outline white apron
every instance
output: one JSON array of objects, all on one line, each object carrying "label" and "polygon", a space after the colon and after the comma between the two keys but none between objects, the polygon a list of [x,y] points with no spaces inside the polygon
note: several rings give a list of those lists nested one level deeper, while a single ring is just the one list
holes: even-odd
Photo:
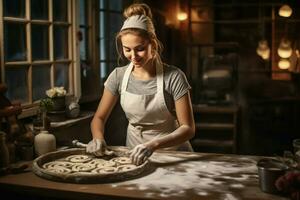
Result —
[{"label": "white apron", "polygon": [[[127,132],[126,145],[131,148],[135,146],[146,142],[169,134],[179,127],[176,119],[169,111],[166,105],[164,97],[163,86],[164,85],[163,78],[163,66],[159,64],[156,64],[157,90],[156,94],[144,95],[134,94],[126,91],[129,79],[131,73],[133,68],[133,64],[131,62],[126,70],[122,81],[120,103],[124,111],[129,122]],[[171,150],[193,151],[189,141],[182,144],[177,146],[166,148],[164,149]]]}]

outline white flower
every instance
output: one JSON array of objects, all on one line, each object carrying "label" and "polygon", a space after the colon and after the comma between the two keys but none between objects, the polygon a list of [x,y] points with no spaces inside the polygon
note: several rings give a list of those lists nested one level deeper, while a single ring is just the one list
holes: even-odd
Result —
[{"label": "white flower", "polygon": [[65,91],[64,87],[55,87],[53,88],[52,88],[46,91],[46,95],[51,98],[56,97],[65,96],[66,94],[66,89]]}]

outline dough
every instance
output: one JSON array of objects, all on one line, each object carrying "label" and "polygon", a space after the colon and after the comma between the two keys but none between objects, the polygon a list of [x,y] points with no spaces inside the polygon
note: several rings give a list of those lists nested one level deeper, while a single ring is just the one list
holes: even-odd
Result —
[{"label": "dough", "polygon": [[118,171],[122,172],[127,171],[129,171],[136,168],[136,165],[130,164],[126,164],[128,165],[122,165],[118,166]]},{"label": "dough", "polygon": [[127,164],[132,164],[132,162],[130,158],[128,157],[115,157],[117,158],[112,158],[111,160],[117,163],[122,165]]},{"label": "dough", "polygon": [[82,174],[88,174],[86,175],[95,174],[107,174],[111,173],[124,172],[134,170],[137,166],[132,163],[130,158],[125,156],[121,157],[116,157],[109,160],[102,159],[100,158],[96,158],[90,155],[80,154],[72,155],[65,158],[60,159],[46,163],[42,167],[47,171],[52,173],[65,174],[75,173]]},{"label": "dough", "polygon": [[118,169],[115,167],[105,167],[101,168],[97,168],[91,171],[92,174],[104,174],[117,172]]},{"label": "dough", "polygon": [[58,173],[67,174],[72,172],[73,171],[69,168],[72,167],[72,164],[68,162],[60,161],[51,161],[53,162],[45,163],[43,166],[43,168],[47,171],[54,173]]},{"label": "dough", "polygon": [[82,163],[87,162],[91,160],[92,160],[93,157],[88,155],[72,155],[65,158],[68,162],[69,161],[75,163]]},{"label": "dough", "polygon": [[87,163],[74,163],[74,165],[72,167],[72,172],[88,172],[94,169],[95,167],[96,169],[96,165],[94,165]]}]

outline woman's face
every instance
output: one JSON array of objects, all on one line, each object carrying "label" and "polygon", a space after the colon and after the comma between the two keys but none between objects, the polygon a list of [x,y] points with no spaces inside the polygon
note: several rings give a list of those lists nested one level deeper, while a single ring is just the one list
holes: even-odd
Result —
[{"label": "woman's face", "polygon": [[129,33],[122,36],[121,39],[123,51],[124,56],[130,61],[132,62],[135,67],[143,67],[152,57],[151,50],[151,46],[150,41],[140,36],[133,34]]}]

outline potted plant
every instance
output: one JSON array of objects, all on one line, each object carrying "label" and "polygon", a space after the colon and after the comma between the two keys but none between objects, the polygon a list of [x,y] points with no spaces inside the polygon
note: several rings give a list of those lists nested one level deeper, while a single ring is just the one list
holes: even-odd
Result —
[{"label": "potted plant", "polygon": [[64,111],[65,109],[65,103],[66,89],[65,91],[64,87],[54,87],[46,91],[46,95],[50,98],[52,102],[52,106],[51,111]]}]

